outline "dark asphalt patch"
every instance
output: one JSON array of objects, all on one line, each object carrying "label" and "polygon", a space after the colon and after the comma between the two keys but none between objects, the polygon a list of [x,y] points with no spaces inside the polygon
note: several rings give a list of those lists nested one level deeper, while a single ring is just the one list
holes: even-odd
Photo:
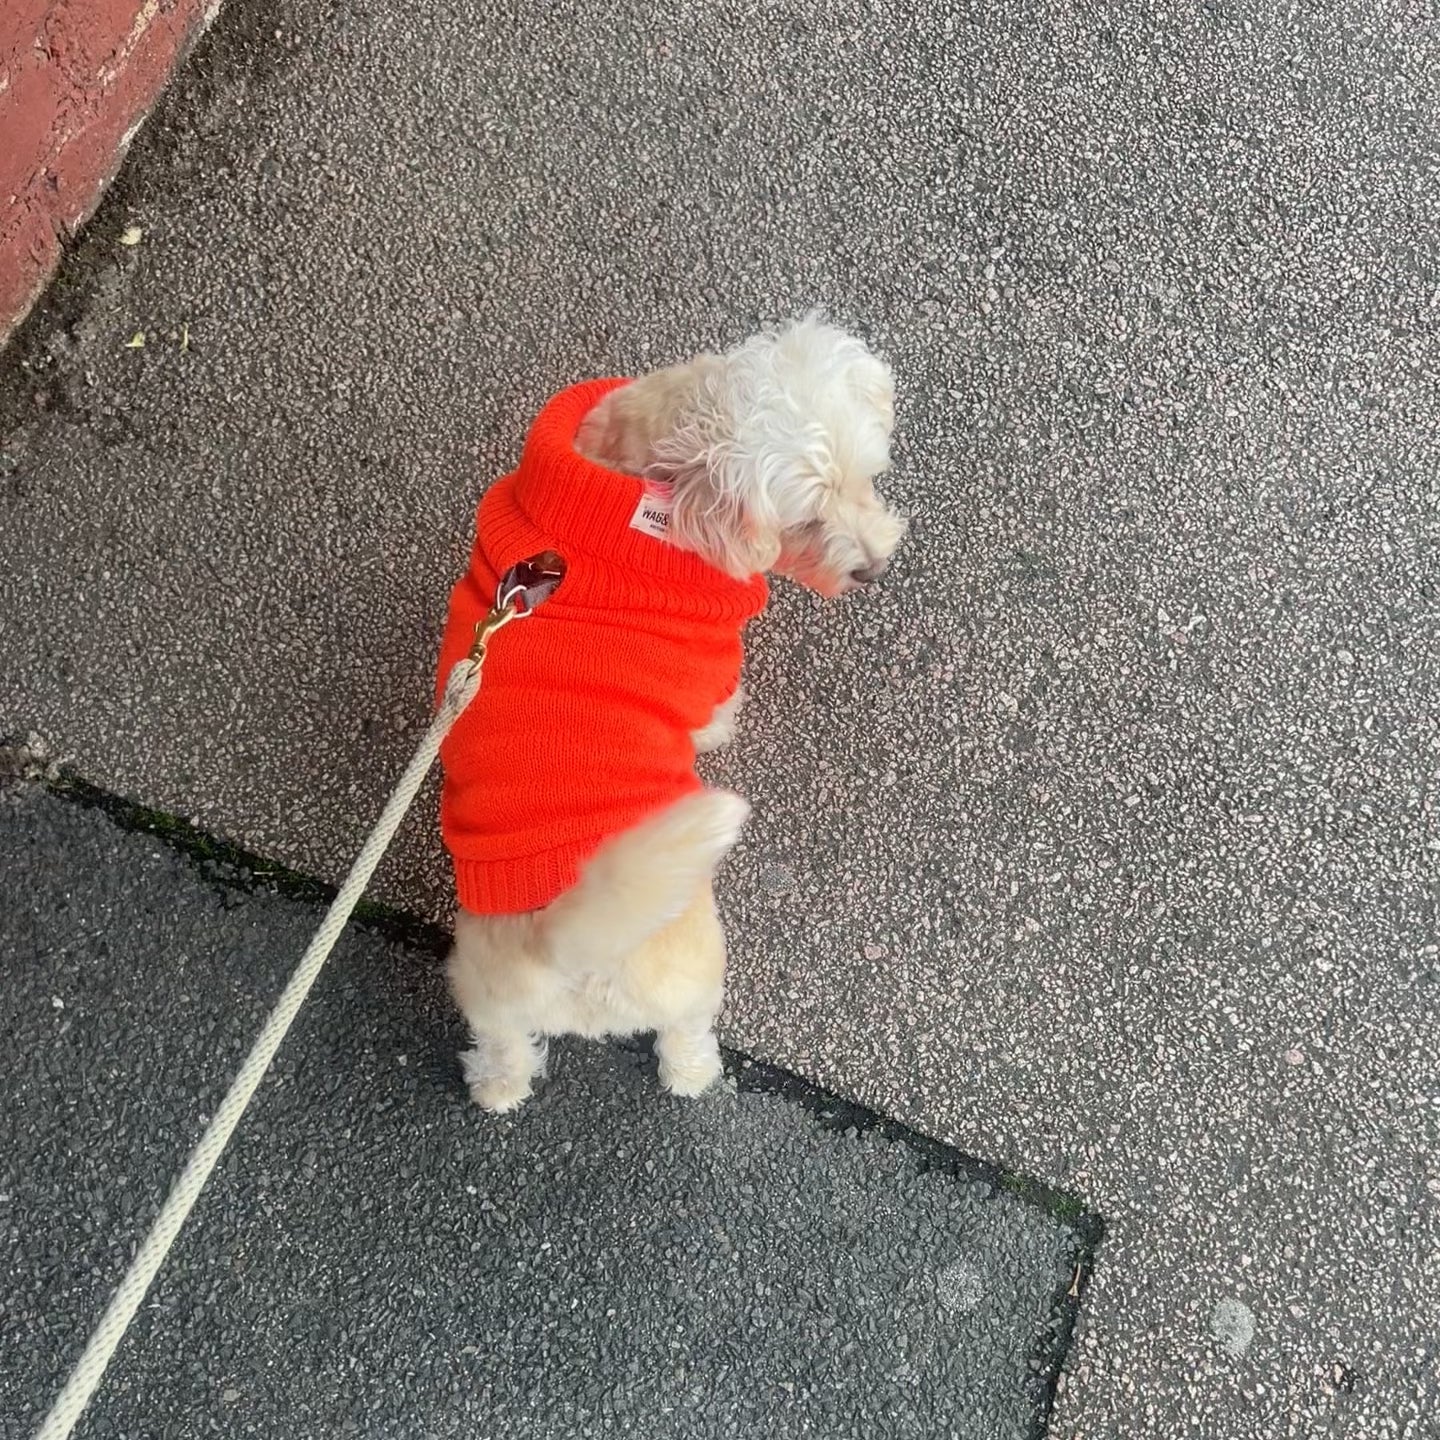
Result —
[{"label": "dark asphalt patch", "polygon": [[[155,1287],[79,1433],[87,1437],[288,1434],[394,1436],[752,1435],[1021,1437],[1039,1434],[1073,1314],[1072,1280],[1088,1253],[1094,1222],[1027,1199],[988,1171],[762,1067],[744,1067],[715,1095],[687,1105],[657,1091],[651,1058],[640,1048],[563,1045],[542,1094],[516,1116],[490,1120],[468,1105],[453,1062],[461,1038],[430,951],[354,925],[335,954]],[[101,813],[25,784],[0,790],[0,943],[6,1026],[17,1061],[0,1090],[0,1229],[5,1249],[0,1435],[32,1432],[319,916],[317,905],[241,885],[213,858],[207,874],[152,837],[119,829]]]}]

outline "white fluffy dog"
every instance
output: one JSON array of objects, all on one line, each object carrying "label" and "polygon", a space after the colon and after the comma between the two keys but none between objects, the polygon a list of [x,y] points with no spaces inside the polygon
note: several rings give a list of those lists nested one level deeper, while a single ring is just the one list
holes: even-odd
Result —
[{"label": "white fluffy dog", "polygon": [[[725,355],[706,354],[611,389],[580,422],[572,449],[595,467],[665,485],[671,509],[667,536],[652,543],[680,547],[737,581],[777,571],[828,597],[846,594],[882,574],[906,528],[876,495],[873,479],[888,466],[893,414],[892,373],[857,339],[813,317],[752,339]],[[462,1062],[472,1096],[486,1110],[505,1111],[524,1101],[544,1067],[547,1038],[566,1034],[600,1037],[655,1031],[661,1081],[675,1095],[696,1096],[721,1076],[714,1026],[722,1001],[725,946],[712,895],[712,872],[740,834],[749,806],[735,794],[700,788],[601,841],[585,861],[574,884],[542,906],[513,913],[474,913],[462,904],[448,967],[451,990],[475,1037]],[[693,757],[731,740],[741,697],[738,687],[684,741],[693,784]],[[517,650],[536,619],[507,632]]]}]

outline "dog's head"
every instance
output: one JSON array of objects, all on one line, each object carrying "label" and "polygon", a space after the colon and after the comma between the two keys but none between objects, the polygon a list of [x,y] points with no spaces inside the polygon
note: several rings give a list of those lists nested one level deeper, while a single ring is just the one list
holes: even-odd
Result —
[{"label": "dog's head", "polygon": [[777,332],[759,335],[725,356],[704,355],[684,369],[692,383],[674,427],[656,443],[650,473],[673,484],[672,538],[738,578],[776,570],[827,596],[843,595],[883,573],[907,526],[875,493],[874,478],[887,468],[894,415],[892,372],[861,341],[811,316]]}]

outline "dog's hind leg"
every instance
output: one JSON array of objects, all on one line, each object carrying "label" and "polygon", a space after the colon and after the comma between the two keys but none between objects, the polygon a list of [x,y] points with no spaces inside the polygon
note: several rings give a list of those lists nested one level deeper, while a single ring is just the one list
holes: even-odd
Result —
[{"label": "dog's hind leg", "polygon": [[714,1025],[722,1005],[726,943],[708,882],[699,888],[685,912],[627,960],[624,979],[627,987],[647,1012],[647,1020],[656,1033],[655,1047],[662,1085],[676,1095],[688,1097],[700,1095],[721,1077],[722,1065]]},{"label": "dog's hind leg", "polygon": [[499,917],[474,915],[461,911],[455,922],[455,943],[446,966],[452,994],[472,1033],[473,1045],[460,1059],[472,1099],[483,1108],[497,1112],[514,1108],[530,1095],[534,1078],[544,1073],[546,1049],[542,1026],[547,1010],[552,1010],[553,986],[547,982],[544,965],[537,962],[534,922],[530,916]]},{"label": "dog's hind leg", "polygon": [[702,1020],[689,1025],[662,1029],[657,1034],[655,1046],[661,1083],[673,1094],[683,1097],[699,1096],[719,1079],[723,1068],[712,1021]]},{"label": "dog's hind leg", "polygon": [[544,1074],[547,1049],[545,1037],[521,1032],[475,1033],[473,1047],[461,1055],[462,1070],[471,1096],[477,1105],[492,1112],[501,1113],[513,1109],[530,1096],[534,1079]]}]

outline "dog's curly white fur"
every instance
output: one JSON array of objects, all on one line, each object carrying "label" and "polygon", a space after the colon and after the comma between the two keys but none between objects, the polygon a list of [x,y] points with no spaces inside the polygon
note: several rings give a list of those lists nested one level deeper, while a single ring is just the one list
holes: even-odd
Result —
[{"label": "dog's curly white fur", "polygon": [[[892,373],[860,340],[812,316],[720,355],[708,354],[638,379],[602,399],[581,426],[575,446],[584,457],[608,468],[671,483],[674,492],[670,539],[740,579],[768,570],[790,576],[823,595],[839,596],[873,580],[885,570],[906,526],[875,494],[874,478],[887,467],[894,415]],[[505,1111],[524,1101],[544,1067],[547,1037],[565,1034],[600,1037],[654,1030],[662,1083],[676,1095],[698,1095],[721,1075],[714,1024],[722,1002],[725,947],[711,888],[714,869],[737,839],[749,811],[745,802],[729,792],[709,791],[686,798],[601,846],[573,888],[541,911],[515,916],[459,915],[448,970],[453,994],[475,1037],[463,1065],[473,1098],[488,1110]],[[739,692],[693,739],[700,754],[733,737]]]}]

